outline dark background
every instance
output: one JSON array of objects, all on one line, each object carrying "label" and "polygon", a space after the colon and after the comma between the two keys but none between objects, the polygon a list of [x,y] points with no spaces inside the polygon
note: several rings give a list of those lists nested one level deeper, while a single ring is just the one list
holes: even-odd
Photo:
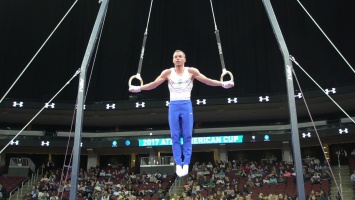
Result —
[{"label": "dark background", "polygon": [[[192,97],[218,97],[232,95],[242,96],[285,93],[286,89],[283,60],[264,7],[261,0],[213,0],[217,26],[220,32],[226,67],[235,77],[235,88],[230,90],[208,87],[196,82]],[[205,75],[214,79],[220,79],[221,69],[209,0],[154,0],[148,31],[148,35],[141,74],[145,83],[152,81],[159,75],[162,70],[172,66],[172,54],[177,48],[185,51],[187,58],[187,65],[196,67]],[[150,0],[111,0],[109,6],[90,83],[87,102],[127,100],[129,95],[128,88],[128,79],[136,73],[150,4]],[[99,7],[97,0],[79,0],[72,10],[47,43],[6,98],[43,100],[47,101],[69,80],[81,64]],[[8,89],[73,3],[73,0],[0,0],[0,93],[1,97]],[[337,53],[296,1],[272,0],[272,4],[290,52],[307,72],[324,88],[355,83],[354,74]],[[317,0],[307,1],[303,0],[302,3],[349,62],[354,64],[355,36],[354,16],[355,1],[351,0],[334,1],[328,0]],[[75,78],[72,82],[55,100],[75,102],[78,82]],[[141,93],[145,99],[168,99],[168,90],[165,84],[155,90]],[[294,65],[303,90],[315,88],[314,84]]]}]

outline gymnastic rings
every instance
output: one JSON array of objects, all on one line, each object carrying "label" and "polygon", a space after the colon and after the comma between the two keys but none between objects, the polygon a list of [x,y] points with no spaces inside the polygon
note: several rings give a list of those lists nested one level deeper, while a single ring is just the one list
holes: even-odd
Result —
[{"label": "gymnastic rings", "polygon": [[144,54],[146,41],[148,33],[148,28],[150,16],[153,2],[153,0],[151,0],[151,2],[149,12],[147,23],[146,29],[144,35],[142,47],[140,57],[137,73],[137,74],[130,77],[128,85],[130,86],[128,87],[132,87],[132,81],[133,79],[137,79],[139,80],[141,84],[140,86],[143,86],[143,81],[140,74],[141,74],[142,63],[143,61]]},{"label": "gymnastic rings", "polygon": [[228,74],[230,76],[231,80],[230,81],[234,82],[234,78],[232,73],[224,68],[223,70],[222,68],[222,73],[220,79],[221,82],[224,82],[223,77],[224,79],[224,76]]},{"label": "gymnastic rings", "polygon": [[223,80],[224,76],[228,74],[229,75],[231,79],[230,81],[234,82],[234,78],[231,72],[226,69],[223,54],[222,47],[220,38],[219,31],[217,28],[217,26],[214,13],[213,7],[212,0],[210,0],[211,8],[214,22],[215,28],[215,32],[217,43],[218,50],[220,58],[222,69],[222,73],[220,79],[221,82],[223,82]]},{"label": "gymnastic rings", "polygon": [[137,74],[130,77],[129,82],[129,86],[131,89],[132,85],[133,84],[131,84],[133,79],[138,79],[140,82],[140,86],[143,86],[143,81],[139,73],[137,73]]}]

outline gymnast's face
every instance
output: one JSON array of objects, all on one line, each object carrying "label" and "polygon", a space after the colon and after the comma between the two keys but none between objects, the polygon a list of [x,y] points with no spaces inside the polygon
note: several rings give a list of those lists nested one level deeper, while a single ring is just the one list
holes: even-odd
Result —
[{"label": "gymnast's face", "polygon": [[184,53],[179,51],[177,53],[176,51],[173,55],[173,62],[175,66],[184,66],[185,62],[186,62],[186,58]]}]

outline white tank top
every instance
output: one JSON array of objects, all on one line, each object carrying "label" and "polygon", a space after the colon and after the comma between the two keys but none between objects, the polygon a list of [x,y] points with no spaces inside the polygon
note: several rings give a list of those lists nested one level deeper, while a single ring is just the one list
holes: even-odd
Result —
[{"label": "white tank top", "polygon": [[193,83],[191,79],[190,75],[188,71],[188,67],[184,67],[184,73],[183,71],[182,75],[178,75],[175,71],[175,67],[170,69],[171,70],[170,77],[168,81],[168,85],[170,92],[170,101],[185,100],[190,100],[191,95],[191,91],[193,87]]}]

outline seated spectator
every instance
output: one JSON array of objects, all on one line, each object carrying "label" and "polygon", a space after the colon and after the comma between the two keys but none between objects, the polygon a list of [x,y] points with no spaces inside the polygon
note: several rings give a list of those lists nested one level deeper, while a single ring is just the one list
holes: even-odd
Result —
[{"label": "seated spectator", "polygon": [[228,186],[230,185],[230,181],[228,176],[225,176],[224,179],[224,183],[227,187]]},{"label": "seated spectator", "polygon": [[277,185],[277,180],[276,176],[271,176],[269,179],[269,183],[271,184],[276,183]]},{"label": "seated spectator", "polygon": [[225,183],[223,178],[219,177],[218,176],[216,183],[217,184],[219,184],[224,185]]},{"label": "seated spectator", "polygon": [[240,172],[240,177],[244,177],[243,178],[248,176],[246,172],[244,171],[246,170],[242,170],[241,174]]},{"label": "seated spectator", "polygon": [[355,149],[353,149],[351,153],[351,156],[355,156]]},{"label": "seated spectator", "polygon": [[112,176],[112,174],[110,170],[109,169],[105,176],[109,178],[113,177]]},{"label": "seated spectator", "polygon": [[235,185],[238,184],[238,183],[234,177],[233,179],[230,183],[231,185]]},{"label": "seated spectator", "polygon": [[191,195],[197,195],[197,188],[196,190],[197,185],[195,182],[194,185],[192,187],[191,191]]},{"label": "seated spectator", "polygon": [[289,172],[291,171],[285,170],[285,173],[282,175],[285,177],[291,177],[293,175]]},{"label": "seated spectator", "polygon": [[262,187],[263,184],[259,178],[256,178],[254,184],[256,187]]},{"label": "seated spectator", "polygon": [[106,176],[106,174],[104,170],[103,168],[99,174],[99,176],[104,177]]},{"label": "seated spectator", "polygon": [[262,171],[259,169],[258,168],[255,174],[255,177],[257,177],[261,178],[263,175]]},{"label": "seated spectator", "polygon": [[281,175],[280,174],[277,180],[277,183],[285,183],[286,181],[286,179]]},{"label": "seated spectator", "polygon": [[6,188],[4,187],[0,184],[0,199],[6,199]]},{"label": "seated spectator", "polygon": [[355,169],[354,172],[351,174],[350,179],[352,186],[355,186]]},{"label": "seated spectator", "polygon": [[216,175],[216,176],[220,177],[224,177],[225,175],[224,171],[221,169],[220,169]]},{"label": "seated spectator", "polygon": [[131,179],[136,179],[137,178],[134,172],[132,172],[130,176]]},{"label": "seated spectator", "polygon": [[320,184],[321,182],[319,173],[315,172],[312,178],[311,179],[312,184]]},{"label": "seated spectator", "polygon": [[266,176],[263,180],[263,184],[268,183],[269,185],[270,181]]},{"label": "seated spectator", "polygon": [[228,194],[227,200],[229,200],[236,199],[236,195],[234,190],[231,190],[229,196]]},{"label": "seated spectator", "polygon": [[211,162],[208,162],[208,164],[206,166],[208,170],[212,170],[213,168],[213,166]]},{"label": "seated spectator", "polygon": [[248,190],[247,185],[244,185],[242,190],[240,192],[241,195],[248,194],[250,193],[249,188]]},{"label": "seated spectator", "polygon": [[253,182],[252,178],[248,178],[248,179],[245,185],[248,187],[255,187],[254,180]]}]

